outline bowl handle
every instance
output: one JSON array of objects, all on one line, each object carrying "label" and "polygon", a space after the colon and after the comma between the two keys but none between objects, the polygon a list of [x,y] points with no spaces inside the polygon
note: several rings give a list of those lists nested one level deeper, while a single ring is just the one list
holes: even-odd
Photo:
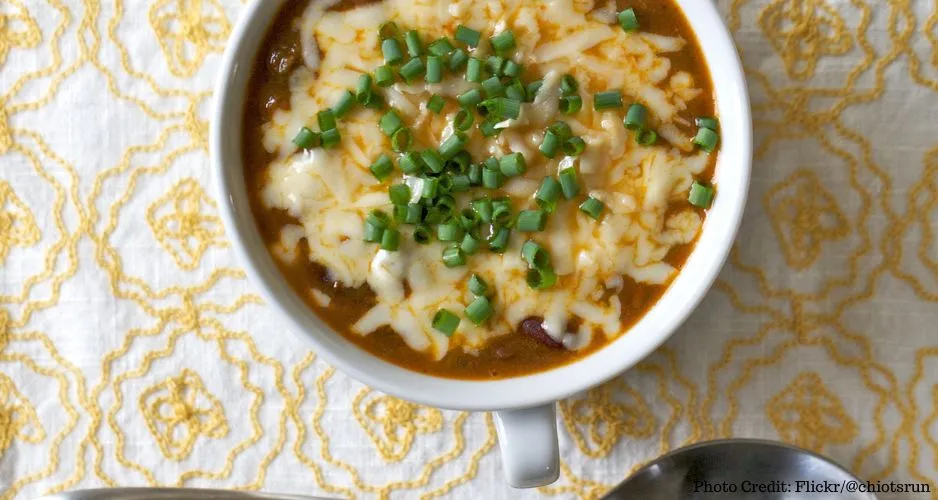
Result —
[{"label": "bowl handle", "polygon": [[498,411],[494,414],[504,473],[509,484],[516,488],[532,488],[553,483],[559,477],[559,450],[555,403],[523,409]]}]

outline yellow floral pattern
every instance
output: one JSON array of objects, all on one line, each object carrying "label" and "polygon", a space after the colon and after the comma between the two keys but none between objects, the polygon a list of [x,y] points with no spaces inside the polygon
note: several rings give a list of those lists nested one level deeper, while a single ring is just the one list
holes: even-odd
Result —
[{"label": "yellow floral pattern", "polygon": [[39,443],[46,439],[46,432],[37,416],[36,410],[28,400],[14,385],[12,380],[8,377],[0,375],[0,455],[11,446],[15,439],[34,444]]},{"label": "yellow floral pattern", "polygon": [[9,50],[14,49],[34,48],[41,42],[41,35],[36,22],[30,14],[23,3],[17,0],[3,0],[0,4],[0,67],[5,63]]},{"label": "yellow floral pattern", "polygon": [[190,178],[183,180],[176,185],[163,197],[151,204],[147,213],[147,220],[156,238],[164,249],[171,254],[177,265],[183,269],[190,270],[196,269],[205,251],[212,246],[225,246],[223,225],[220,219],[214,212],[216,207],[215,203],[204,191],[195,180]]},{"label": "yellow floral pattern", "polygon": [[852,37],[846,32],[844,20],[828,0],[775,0],[764,9],[759,17],[760,25],[776,52],[784,61],[786,70],[792,78],[803,79],[813,75],[820,58],[826,56],[837,56],[846,54],[852,46]]},{"label": "yellow floral pattern", "polygon": [[35,222],[35,218],[28,208],[16,195],[8,183],[0,181],[0,264],[4,261],[12,248],[17,247],[25,248],[36,244],[40,238],[39,229]]},{"label": "yellow floral pattern", "polygon": [[779,435],[785,440],[814,451],[823,452],[826,445],[832,443],[845,444],[856,438],[857,426],[846,414],[840,399],[826,387],[820,375],[813,372],[801,374],[787,387],[770,400],[766,409],[769,418]]},{"label": "yellow floral pattern", "polygon": [[868,480],[922,481],[938,492],[938,195],[938,140],[932,130],[938,102],[938,3],[913,0],[718,0],[742,56],[752,96],[756,142],[751,201],[730,261],[702,306],[664,347],[617,379],[560,403],[561,479],[535,491],[513,492],[502,483],[492,415],[444,411],[404,402],[366,388],[326,365],[292,336],[252,290],[224,238],[208,169],[208,116],[219,55],[244,2],[237,0],[79,0],[0,0],[0,471],[0,500],[28,498],[81,486],[190,485],[302,493],[347,498],[534,498],[593,499],[658,454],[701,440],[744,435],[783,440],[827,454]]},{"label": "yellow floral pattern", "polygon": [[147,426],[165,455],[174,460],[181,460],[189,456],[198,438],[203,437],[219,439],[228,434],[228,424],[221,401],[207,391],[201,378],[192,370],[184,369],[181,374],[154,385],[143,392],[139,401],[140,412],[145,416]]},{"label": "yellow floral pattern", "polygon": [[208,52],[221,52],[224,48],[224,43],[230,32],[230,24],[221,5],[215,0],[161,0],[152,4],[149,14],[149,18],[172,74],[178,77],[189,77],[199,70]]}]

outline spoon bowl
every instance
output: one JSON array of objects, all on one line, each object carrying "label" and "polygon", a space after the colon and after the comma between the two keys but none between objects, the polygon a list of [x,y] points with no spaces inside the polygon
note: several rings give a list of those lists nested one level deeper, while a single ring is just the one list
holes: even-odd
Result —
[{"label": "spoon bowl", "polygon": [[865,489],[866,482],[859,479],[845,469],[826,458],[806,450],[777,442],[749,439],[727,439],[696,444],[665,454],[639,470],[604,496],[603,500],[637,499],[650,500],[695,500],[732,498],[736,500],[783,500],[833,498],[848,500],[876,500],[875,494],[858,491]]}]

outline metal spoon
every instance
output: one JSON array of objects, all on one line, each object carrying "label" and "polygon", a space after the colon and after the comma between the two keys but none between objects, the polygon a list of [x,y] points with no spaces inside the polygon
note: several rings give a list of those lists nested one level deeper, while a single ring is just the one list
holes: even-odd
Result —
[{"label": "metal spoon", "polygon": [[752,500],[834,499],[876,500],[874,494],[857,491],[865,488],[866,482],[858,479],[842,467],[819,455],[796,447],[770,441],[743,439],[729,439],[702,443],[683,448],[662,456],[638,471],[603,497],[604,500],[636,499],[651,500],[693,500],[714,499]]}]

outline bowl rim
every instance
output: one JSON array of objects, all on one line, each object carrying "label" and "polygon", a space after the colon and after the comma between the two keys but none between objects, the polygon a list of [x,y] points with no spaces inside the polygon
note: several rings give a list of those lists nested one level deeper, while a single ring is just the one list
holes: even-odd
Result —
[{"label": "bowl rim", "polygon": [[[719,193],[690,257],[660,299],[637,323],[595,353],[551,370],[506,379],[484,380],[447,379],[414,372],[383,360],[356,346],[324,324],[286,284],[261,238],[246,196],[240,147],[229,144],[233,140],[240,143],[245,89],[233,85],[242,80],[246,88],[248,75],[272,19],[285,0],[253,0],[242,12],[227,44],[215,89],[209,136],[211,165],[216,184],[220,211],[229,240],[252,285],[295,335],[306,341],[323,360],[372,388],[400,398],[435,407],[460,410],[483,411],[532,407],[561,399],[603,383],[634,366],[670,338],[707,294],[728,256],[740,226],[748,192],[752,158],[752,126],[748,91],[741,60],[725,25],[712,1],[676,0],[696,36],[711,73],[724,139],[726,130],[733,130],[732,140],[723,142],[715,176],[720,176],[721,169],[732,169],[733,177],[718,181]],[[734,120],[724,120],[724,109],[734,115]],[[234,122],[238,133],[226,134]],[[719,75],[715,70],[714,59],[720,59]],[[719,82],[724,82],[728,89],[721,93]],[[234,147],[238,152],[232,157],[228,152]],[[732,158],[736,165],[724,166]]]}]

